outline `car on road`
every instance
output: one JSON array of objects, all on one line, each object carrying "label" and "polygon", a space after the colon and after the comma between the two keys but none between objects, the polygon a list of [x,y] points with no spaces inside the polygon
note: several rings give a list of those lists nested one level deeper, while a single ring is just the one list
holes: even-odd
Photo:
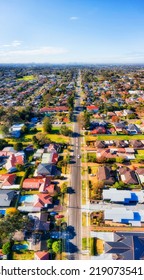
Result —
[{"label": "car on road", "polygon": [[78,155],[77,158],[80,158],[82,156]]}]

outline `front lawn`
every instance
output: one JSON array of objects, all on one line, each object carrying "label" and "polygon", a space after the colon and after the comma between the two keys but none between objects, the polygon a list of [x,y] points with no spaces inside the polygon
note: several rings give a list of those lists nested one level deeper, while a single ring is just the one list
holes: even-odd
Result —
[{"label": "front lawn", "polygon": [[16,252],[13,252],[13,260],[33,260],[34,258],[34,251],[20,251]]},{"label": "front lawn", "polygon": [[87,181],[86,180],[82,180],[82,205],[85,205],[86,203],[86,195]]},{"label": "front lawn", "polygon": [[63,143],[69,143],[70,142],[69,137],[57,134],[47,134],[47,138],[48,138],[53,142],[65,144]]},{"label": "front lawn", "polygon": [[108,140],[106,141],[113,140],[144,140],[144,135],[140,134],[142,135],[108,135],[104,134],[104,135],[91,136],[89,135],[85,136],[85,138],[86,142],[91,141],[101,140],[101,141],[103,140],[104,141]]}]

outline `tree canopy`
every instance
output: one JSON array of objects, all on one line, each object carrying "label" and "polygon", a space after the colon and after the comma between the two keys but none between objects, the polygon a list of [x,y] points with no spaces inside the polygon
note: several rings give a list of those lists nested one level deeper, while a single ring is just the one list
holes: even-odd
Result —
[{"label": "tree canopy", "polygon": [[50,117],[45,117],[43,121],[43,128],[44,132],[51,133],[52,129],[52,124],[49,118]]}]

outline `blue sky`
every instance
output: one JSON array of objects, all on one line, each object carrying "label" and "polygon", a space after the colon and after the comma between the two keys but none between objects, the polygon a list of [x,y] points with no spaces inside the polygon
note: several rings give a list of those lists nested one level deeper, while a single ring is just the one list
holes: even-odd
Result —
[{"label": "blue sky", "polygon": [[18,63],[22,62],[55,63],[67,63],[71,62],[84,63],[144,63],[144,0],[0,0],[0,63]]}]

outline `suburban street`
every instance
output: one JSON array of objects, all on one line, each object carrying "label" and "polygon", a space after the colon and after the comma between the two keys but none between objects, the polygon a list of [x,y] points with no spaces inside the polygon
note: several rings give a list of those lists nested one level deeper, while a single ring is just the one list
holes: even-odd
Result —
[{"label": "suburban street", "polygon": [[[72,246],[73,245],[71,250],[72,254],[71,255],[71,259],[80,259],[81,243],[81,146],[80,129],[79,125],[77,121],[77,111],[74,115],[74,119],[73,134],[72,141],[73,159],[74,163],[72,164],[71,165],[71,186],[73,190],[73,193],[69,195],[68,219],[68,225],[74,227],[75,236],[74,237],[71,242],[72,242]],[[77,86],[76,90],[76,94],[77,96],[75,102],[75,110],[79,105],[80,107],[80,73],[79,73],[77,81],[78,86]]]}]

